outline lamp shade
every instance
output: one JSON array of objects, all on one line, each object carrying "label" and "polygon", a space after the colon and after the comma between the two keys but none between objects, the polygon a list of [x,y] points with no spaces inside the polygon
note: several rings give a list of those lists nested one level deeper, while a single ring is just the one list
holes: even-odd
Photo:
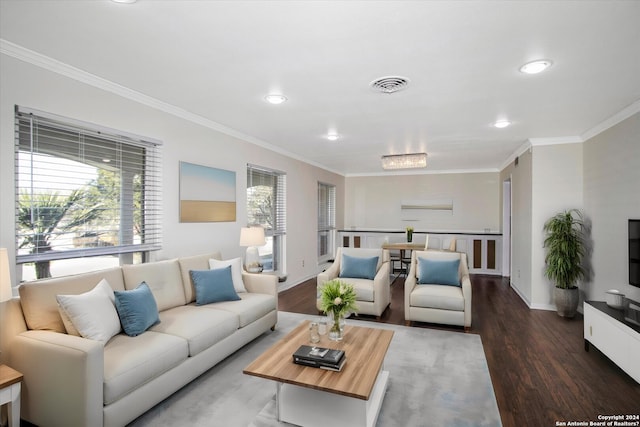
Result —
[{"label": "lamp shade", "polygon": [[262,246],[266,244],[264,229],[261,227],[241,227],[240,241],[239,245],[247,247]]},{"label": "lamp shade", "polygon": [[8,253],[6,248],[0,248],[0,302],[6,301],[12,298],[12,289],[10,271],[9,266]]}]

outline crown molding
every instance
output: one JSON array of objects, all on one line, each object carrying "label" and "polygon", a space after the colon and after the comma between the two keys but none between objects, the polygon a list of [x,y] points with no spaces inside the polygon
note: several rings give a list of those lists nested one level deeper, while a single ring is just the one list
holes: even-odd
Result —
[{"label": "crown molding", "polygon": [[345,178],[358,177],[377,177],[400,176],[432,175],[449,174],[485,173],[499,173],[501,169],[495,168],[490,168],[486,169],[464,169],[442,170],[412,170],[390,171],[370,173],[350,173],[344,174]]},{"label": "crown molding", "polygon": [[111,93],[199,125],[250,143],[291,158],[339,175],[344,176],[344,173],[332,170],[321,164],[305,159],[298,155],[254,137],[243,133],[196,114],[113,82],[96,75],[41,54],[0,38],[0,53],[47,70]]},{"label": "crown molding", "polygon": [[499,169],[501,171],[508,167],[508,166],[514,162],[516,158],[520,156],[530,149],[531,149],[532,145],[530,141],[531,140],[527,140],[516,149],[502,164]]},{"label": "crown molding", "polygon": [[537,146],[558,145],[567,144],[582,143],[583,139],[579,136],[569,136],[565,137],[560,137],[538,138],[529,138],[528,140],[532,146]]},{"label": "crown molding", "polygon": [[619,112],[590,129],[581,135],[582,140],[586,141],[592,138],[606,130],[616,125],[626,119],[640,112],[640,100],[637,100]]}]

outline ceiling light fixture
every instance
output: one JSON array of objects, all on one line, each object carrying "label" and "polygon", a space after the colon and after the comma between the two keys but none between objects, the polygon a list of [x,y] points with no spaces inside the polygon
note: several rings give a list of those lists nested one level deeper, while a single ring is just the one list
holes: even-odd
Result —
[{"label": "ceiling light fixture", "polygon": [[422,168],[426,167],[426,163],[427,153],[409,153],[411,154],[389,155],[383,155],[381,159],[383,169],[387,170],[404,169]]},{"label": "ceiling light fixture", "polygon": [[265,95],[265,100],[271,104],[277,105],[283,103],[288,100],[287,99],[284,95],[276,94],[270,94],[266,96]]},{"label": "ceiling light fixture", "polygon": [[136,2],[138,0],[111,0],[116,3],[127,4],[131,4]]},{"label": "ceiling light fixture", "polygon": [[493,126],[497,128],[505,128],[511,125],[511,122],[507,120],[499,120],[495,122]]},{"label": "ceiling light fixture", "polygon": [[340,135],[336,133],[330,133],[326,135],[326,139],[328,139],[330,141],[335,141],[339,139],[340,137]]},{"label": "ceiling light fixture", "polygon": [[519,70],[524,73],[529,74],[537,74],[547,69],[552,65],[552,60],[543,59],[542,60],[538,60],[527,63],[521,66]]}]

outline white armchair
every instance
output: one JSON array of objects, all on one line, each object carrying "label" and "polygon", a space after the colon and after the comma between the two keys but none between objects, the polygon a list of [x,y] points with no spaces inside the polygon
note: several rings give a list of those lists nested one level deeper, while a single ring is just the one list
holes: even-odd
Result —
[{"label": "white armchair", "polygon": [[[410,271],[405,282],[405,321],[408,326],[413,321],[445,324],[463,326],[466,331],[470,330],[472,317],[472,292],[467,263],[466,253],[435,251],[429,251],[413,251]],[[429,283],[429,279],[434,277],[426,273],[424,278],[427,283],[419,284],[419,275],[418,258],[434,261],[452,261],[459,260],[457,276],[460,286]]]},{"label": "white armchair", "polygon": [[[337,249],[335,260],[331,267],[317,276],[317,308],[321,311],[320,298],[320,288],[326,282],[338,278],[343,281],[353,285],[356,293],[356,303],[359,308],[358,313],[372,315],[379,319],[381,315],[389,304],[391,300],[390,293],[390,282],[389,278],[390,272],[390,258],[388,250],[378,249],[356,248],[343,248],[341,247]],[[344,271],[343,255],[354,258],[367,258],[378,257],[374,279],[348,277],[348,271]]]}]

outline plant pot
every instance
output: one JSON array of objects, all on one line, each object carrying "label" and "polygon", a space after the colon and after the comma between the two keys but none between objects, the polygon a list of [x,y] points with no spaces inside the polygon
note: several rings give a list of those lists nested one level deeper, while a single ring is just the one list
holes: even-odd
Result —
[{"label": "plant pot", "polygon": [[567,318],[573,318],[576,314],[579,302],[579,288],[577,287],[565,289],[556,287],[554,290],[554,297],[558,315]]}]

